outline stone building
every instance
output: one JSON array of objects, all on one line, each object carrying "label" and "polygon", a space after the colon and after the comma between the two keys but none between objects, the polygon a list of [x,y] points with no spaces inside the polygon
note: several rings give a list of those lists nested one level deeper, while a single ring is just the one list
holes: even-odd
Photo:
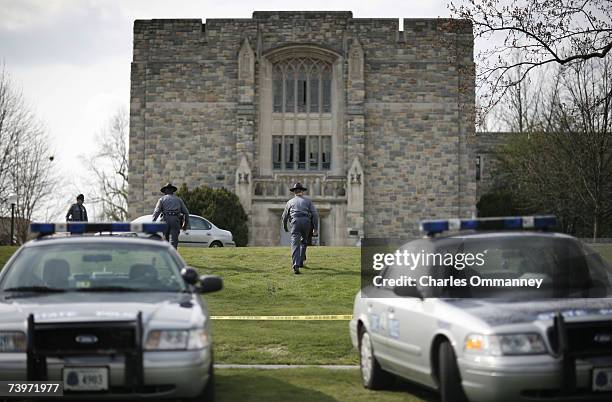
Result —
[{"label": "stone building", "polygon": [[299,181],[307,187],[321,214],[321,243],[328,245],[354,245],[360,237],[395,237],[416,233],[419,218],[470,216],[474,210],[476,192],[475,165],[469,144],[474,135],[474,75],[472,26],[466,21],[446,19],[404,19],[401,31],[398,19],[353,18],[352,12],[254,12],[250,19],[206,19],[138,20],[134,24],[134,45],[131,78],[130,165],[129,211],[132,217],[151,212],[159,193],[159,185],[169,180],[192,187],[203,185],[233,189],[249,215],[250,245],[274,245],[286,242],[279,220],[292,183]]}]

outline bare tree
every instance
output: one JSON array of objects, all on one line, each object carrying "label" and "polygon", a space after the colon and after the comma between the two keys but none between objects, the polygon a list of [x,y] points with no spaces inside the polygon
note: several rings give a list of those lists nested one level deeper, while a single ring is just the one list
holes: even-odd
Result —
[{"label": "bare tree", "polygon": [[[457,4],[451,2],[449,7],[454,17],[470,20],[473,24],[476,38],[486,40],[488,45],[476,55],[477,69],[477,86],[482,106],[486,112],[503,98],[508,89],[520,84],[533,69],[549,64],[555,64],[565,66],[606,57],[612,48],[612,0],[458,0]],[[511,56],[518,51],[522,56],[518,61]]]},{"label": "bare tree", "polygon": [[16,234],[20,242],[26,241],[28,237],[28,225],[35,215],[43,207],[45,202],[50,198],[58,180],[52,165],[53,158],[49,153],[49,139],[41,128],[33,128],[20,136],[20,140],[15,149],[15,160],[9,172],[12,191],[17,197],[16,212],[17,219]]},{"label": "bare tree", "polygon": [[101,204],[102,208],[101,219],[116,221],[128,221],[127,203],[128,199],[128,145],[129,117],[125,109],[119,109],[110,119],[107,127],[98,137],[98,149],[89,162],[89,170],[94,174],[99,193],[93,201]]},{"label": "bare tree", "polygon": [[585,219],[590,220],[594,239],[599,236],[602,222],[612,217],[612,98],[612,63],[608,58],[598,63],[575,64],[567,68],[568,72],[561,77],[562,89],[555,98],[546,124],[555,144],[565,156],[564,160],[573,172],[576,193],[586,213]]},{"label": "bare tree", "polygon": [[612,88],[612,63],[608,58],[591,63],[582,63],[560,68],[554,80],[555,84],[546,94],[537,125],[530,127],[529,136],[520,136],[503,150],[507,185],[512,188],[523,206],[530,211],[555,213],[563,217],[566,230],[573,230],[580,227],[588,229],[594,238],[599,237],[606,227],[609,233],[612,229],[612,143],[612,97],[608,96]]},{"label": "bare tree", "polygon": [[9,172],[12,165],[15,154],[14,149],[21,133],[27,130],[32,120],[32,116],[26,106],[21,93],[17,90],[8,73],[4,65],[0,69],[0,205],[4,205],[10,193],[10,187]]},{"label": "bare tree", "polygon": [[[0,212],[4,217],[10,213],[10,209],[6,202],[10,194],[16,195],[16,237],[21,242],[26,241],[28,234],[28,225],[38,210],[49,198],[57,177],[52,168],[52,157],[50,151],[50,142],[42,126],[7,73],[4,65],[0,71]],[[8,220],[3,220],[2,232],[8,232]]]},{"label": "bare tree", "polygon": [[[493,110],[488,120],[491,121],[489,125],[498,131],[512,132],[517,133],[528,133],[534,129],[534,126],[538,124],[541,116],[544,91],[550,85],[548,78],[552,69],[546,67],[533,76],[527,76],[513,87],[509,88],[505,95],[499,102]],[[522,67],[518,67],[511,75],[518,76],[522,73]],[[518,54],[517,59],[521,57]]]}]

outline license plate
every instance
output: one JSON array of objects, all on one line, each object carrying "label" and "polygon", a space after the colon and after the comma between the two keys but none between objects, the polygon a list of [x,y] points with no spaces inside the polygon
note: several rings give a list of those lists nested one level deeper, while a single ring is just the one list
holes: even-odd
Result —
[{"label": "license plate", "polygon": [[593,374],[592,378],[593,388],[594,391],[612,391],[612,367],[608,368],[597,368],[593,369]]},{"label": "license plate", "polygon": [[64,390],[81,391],[97,391],[108,390],[108,368],[104,367],[67,367],[63,369]]}]

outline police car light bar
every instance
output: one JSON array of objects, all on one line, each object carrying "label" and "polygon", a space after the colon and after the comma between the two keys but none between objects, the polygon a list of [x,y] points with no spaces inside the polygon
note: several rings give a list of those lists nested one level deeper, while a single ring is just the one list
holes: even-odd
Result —
[{"label": "police car light bar", "polygon": [[470,230],[506,230],[529,229],[544,230],[552,228],[557,225],[557,217],[552,216],[536,216],[514,217],[479,218],[471,219],[458,219],[436,220],[425,220],[420,222],[420,231],[430,236],[447,231]]},{"label": "police car light bar", "polygon": [[40,236],[49,235],[60,232],[68,232],[72,234],[94,233],[101,232],[131,232],[153,234],[160,232],[164,232],[167,226],[166,223],[161,222],[143,223],[132,223],[126,222],[104,223],[70,222],[66,223],[30,223],[30,231]]}]

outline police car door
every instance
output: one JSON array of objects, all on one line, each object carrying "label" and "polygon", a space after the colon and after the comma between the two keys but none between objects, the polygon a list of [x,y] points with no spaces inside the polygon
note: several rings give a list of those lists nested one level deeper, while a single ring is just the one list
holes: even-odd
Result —
[{"label": "police car door", "polygon": [[[429,340],[433,331],[432,318],[428,311],[428,301],[422,299],[416,295],[406,296],[400,296],[395,293],[395,288],[390,288],[392,295],[384,300],[384,307],[381,312],[381,318],[386,328],[384,335],[385,352],[389,357],[390,370],[419,382],[427,384],[431,383],[431,374],[429,364]],[[394,266],[386,272],[387,277],[397,279],[402,278],[410,278],[417,281],[427,268],[419,265],[413,270],[405,266]],[[421,253],[425,246],[419,242],[406,249],[407,253]]]},{"label": "police car door", "polygon": [[431,377],[429,354],[430,342],[434,329],[435,320],[432,315],[430,300],[414,296],[403,296],[389,299],[386,306],[386,317],[388,328],[389,344],[395,354],[399,358],[397,372],[418,382],[430,385]]},{"label": "police car door", "polygon": [[189,223],[190,227],[187,231],[182,231],[179,237],[179,241],[181,245],[190,246],[208,246],[210,241],[211,234],[210,234],[212,227],[208,222],[201,218],[194,216],[190,216]]},{"label": "police car door", "polygon": [[[375,354],[384,369],[399,374],[405,374],[407,369],[406,362],[412,352],[413,348],[409,345],[404,344],[400,337],[402,334],[402,327],[400,317],[403,319],[404,312],[398,307],[404,303],[411,303],[414,301],[402,299],[394,293],[394,287],[388,286],[379,286],[377,294],[378,297],[368,298],[367,303],[369,314],[370,330]],[[398,279],[406,273],[405,268],[397,266],[387,266],[381,274],[384,279]]]},{"label": "police car door", "polygon": [[436,386],[432,381],[432,371],[430,354],[431,344],[435,334],[441,329],[449,329],[448,317],[440,316],[439,304],[431,288],[422,286],[421,278],[427,278],[431,276],[435,276],[434,271],[443,274],[447,271],[437,269],[425,260],[425,255],[431,254],[437,251],[428,238],[412,242],[411,251],[419,262],[411,267],[409,276],[415,280],[417,292],[392,299],[388,303],[388,320],[393,323],[393,333],[398,355],[402,354],[403,358],[401,370],[404,375],[420,383],[430,386]]}]

